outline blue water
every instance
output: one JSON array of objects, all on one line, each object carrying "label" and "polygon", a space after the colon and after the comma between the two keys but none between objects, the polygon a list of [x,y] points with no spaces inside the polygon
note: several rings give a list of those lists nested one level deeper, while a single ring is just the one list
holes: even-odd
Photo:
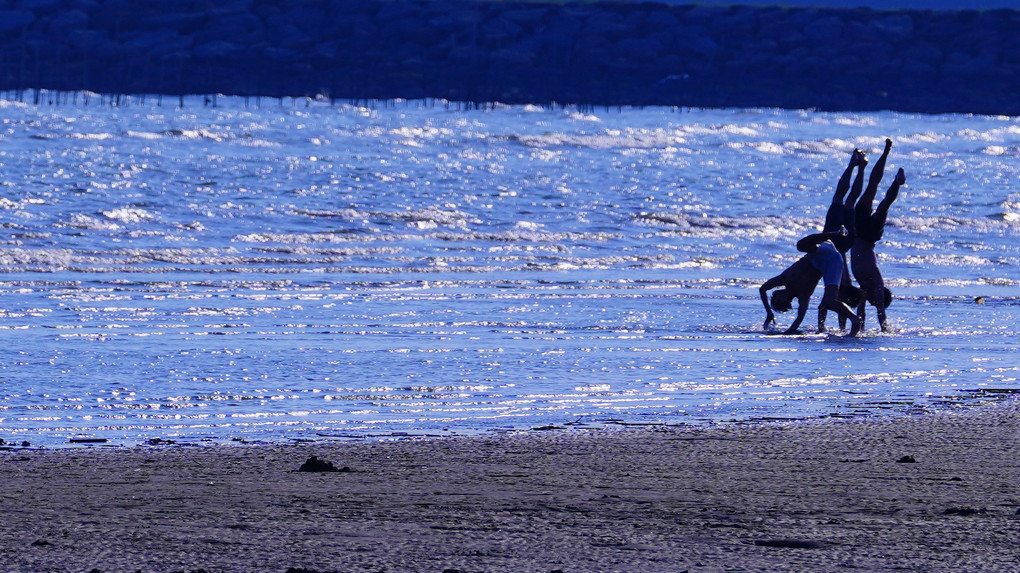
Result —
[{"label": "blue water", "polygon": [[[548,426],[585,427],[625,424],[697,424],[905,413],[981,402],[1020,387],[1020,191],[1020,119],[1011,117],[771,110],[594,109],[495,106],[470,110],[449,102],[383,101],[366,107],[307,100],[186,99],[129,98],[116,107],[81,94],[75,105],[0,104],[0,438],[53,447],[84,436],[130,445],[158,438],[188,443],[464,434]],[[900,166],[908,175],[877,253],[895,298],[889,310],[891,333],[878,332],[873,317],[863,338],[846,340],[838,331],[794,337],[765,336],[757,286],[796,260],[795,240],[820,228],[834,185],[855,146],[877,157],[886,136],[895,141],[880,196]]]}]

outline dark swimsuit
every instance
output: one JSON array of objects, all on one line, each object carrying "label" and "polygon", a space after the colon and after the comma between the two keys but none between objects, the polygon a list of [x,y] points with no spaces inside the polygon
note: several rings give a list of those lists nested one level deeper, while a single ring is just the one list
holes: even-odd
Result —
[{"label": "dark swimsuit", "polygon": [[886,221],[884,216],[880,216],[876,213],[862,218],[856,223],[856,236],[861,239],[872,244],[872,246],[882,238]]}]

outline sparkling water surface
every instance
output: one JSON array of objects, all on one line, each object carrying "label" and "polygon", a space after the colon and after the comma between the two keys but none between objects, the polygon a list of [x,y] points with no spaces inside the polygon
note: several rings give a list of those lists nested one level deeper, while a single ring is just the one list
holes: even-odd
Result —
[{"label": "sparkling water surface", "polygon": [[[75,102],[35,105],[0,100],[0,439],[56,448],[84,436],[130,446],[155,438],[190,443],[463,434],[544,427],[594,427],[623,424],[702,424],[904,413],[983,402],[1018,389],[1020,316],[1020,119],[1011,117],[731,109],[719,110],[488,106],[482,109],[435,101],[377,102],[364,106],[310,100],[190,99],[127,98],[118,106],[80,93]],[[877,250],[883,273],[896,298],[889,310],[891,332],[880,333],[871,312],[865,336],[848,340],[837,331],[793,337],[766,336],[757,286],[799,258],[793,243],[821,226],[834,186],[855,146],[876,159],[887,136],[895,142],[879,198],[900,166],[908,176]]]}]

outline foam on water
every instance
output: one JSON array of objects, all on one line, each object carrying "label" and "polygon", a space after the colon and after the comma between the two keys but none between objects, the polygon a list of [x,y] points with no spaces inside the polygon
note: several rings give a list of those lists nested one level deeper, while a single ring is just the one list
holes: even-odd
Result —
[{"label": "foam on water", "polygon": [[[214,107],[190,98],[182,109],[129,98],[123,106],[38,107],[0,100],[0,309],[0,438],[56,446],[79,434],[134,444],[155,437],[185,441],[461,433],[545,426],[657,423],[686,424],[909,412],[995,398],[1019,386],[1015,359],[1020,292],[1020,259],[1016,151],[1020,146],[1020,123],[1008,117],[841,114],[772,110],[585,110],[498,105],[486,110],[454,111],[426,102],[388,102],[368,107],[312,101],[259,108],[222,96]],[[757,285],[797,259],[795,239],[820,228],[836,180],[855,146],[877,155],[887,135],[896,141],[886,178],[902,166],[908,177],[877,253],[894,299],[889,334],[870,328],[861,340],[846,340],[836,332],[789,337],[766,336]]]}]

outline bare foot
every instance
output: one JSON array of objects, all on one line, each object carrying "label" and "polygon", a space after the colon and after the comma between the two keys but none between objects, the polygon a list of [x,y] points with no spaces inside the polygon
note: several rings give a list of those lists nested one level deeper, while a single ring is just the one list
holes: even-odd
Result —
[{"label": "bare foot", "polygon": [[862,167],[866,166],[869,162],[867,157],[864,151],[859,150],[858,153],[858,164]]},{"label": "bare foot", "polygon": [[902,185],[906,182],[905,173],[903,169],[904,168],[900,168],[897,173],[895,177],[894,182],[898,185]]},{"label": "bare foot", "polygon": [[885,151],[887,152],[892,149],[893,144],[892,140],[888,138],[885,141]]},{"label": "bare foot", "polygon": [[850,163],[851,166],[862,166],[867,165],[867,160],[865,154],[859,149],[854,149]]}]

